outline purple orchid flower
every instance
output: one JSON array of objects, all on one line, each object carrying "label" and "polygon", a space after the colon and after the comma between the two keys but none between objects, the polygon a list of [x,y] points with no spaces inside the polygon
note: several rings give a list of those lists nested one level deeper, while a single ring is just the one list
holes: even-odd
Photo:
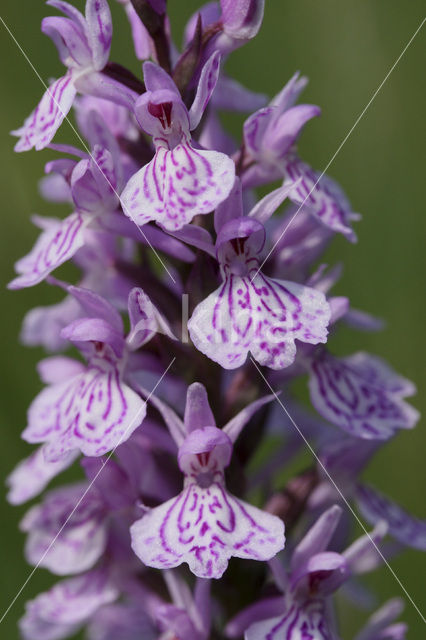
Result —
[{"label": "purple orchid flower", "polygon": [[73,257],[78,250],[82,248],[87,241],[88,226],[94,226],[99,215],[107,216],[117,210],[119,202],[117,190],[121,190],[123,177],[123,172],[118,144],[97,112],[91,112],[88,125],[90,138],[93,143],[92,153],[89,157],[72,147],[65,149],[83,158],[78,162],[68,159],[61,159],[48,163],[45,170],[61,177],[64,185],[69,185],[69,197],[74,203],[76,211],[62,221],[56,219],[35,217],[34,222],[43,229],[41,234],[30,253],[16,263],[15,268],[20,275],[9,283],[9,288],[14,289],[32,286],[40,282],[55,269]]},{"label": "purple orchid flower", "polygon": [[[104,524],[108,513],[102,500],[95,488],[88,491],[86,483],[79,483],[54,490],[47,494],[42,504],[34,506],[27,512],[20,524],[20,529],[28,534],[25,550],[26,558],[30,564],[47,568],[52,572],[58,575],[77,574],[92,568],[104,551],[107,539],[107,530]],[[66,527],[61,526],[67,521]]]},{"label": "purple orchid flower", "polygon": [[219,72],[220,56],[216,52],[209,59],[203,68],[194,101],[188,112],[173,81],[165,71],[151,62],[143,63],[144,77],[147,90],[136,102],[135,113],[141,128],[153,138],[156,150],[153,160],[130,179],[121,196],[123,211],[139,226],[153,220],[169,231],[178,230],[191,221],[195,215],[210,213],[227,197],[234,183],[235,169],[233,161],[226,155],[218,152],[195,149],[191,144],[190,131],[198,126],[215,86]]},{"label": "purple orchid flower", "polygon": [[219,51],[225,55],[242,46],[257,35],[263,20],[265,0],[220,0],[220,2],[210,2],[201,7],[197,13],[192,16],[186,28],[185,39],[189,43],[194,32],[198,14],[200,14],[203,26],[206,30],[211,32],[211,37],[207,43],[206,49],[207,55],[214,51]]},{"label": "purple orchid flower", "polygon": [[260,601],[237,615],[227,626],[228,637],[238,637],[243,631],[245,640],[296,640],[296,638],[311,637],[317,640],[338,640],[338,635],[332,610],[331,595],[355,574],[369,570],[379,563],[377,552],[372,542],[377,545],[386,533],[386,528],[382,522],[369,536],[364,536],[355,542],[342,553],[326,550],[336,530],[342,513],[340,507],[333,506],[321,515],[317,521],[308,531],[293,551],[289,573],[285,571],[279,561],[271,563],[277,585],[283,595]]},{"label": "purple orchid flower", "polygon": [[191,338],[196,348],[228,370],[244,365],[249,351],[260,364],[276,369],[287,367],[293,363],[296,353],[295,339],[311,344],[326,342],[327,328],[330,317],[330,308],[323,293],[312,288],[282,280],[277,280],[264,276],[260,270],[260,256],[265,240],[265,230],[261,222],[267,220],[286,195],[286,189],[278,190],[267,196],[244,218],[242,214],[241,192],[237,184],[231,197],[216,211],[217,241],[217,255],[224,283],[196,307],[188,323]]},{"label": "purple orchid flower", "polygon": [[25,615],[20,621],[20,631],[24,640],[59,640],[72,635],[81,628],[100,607],[116,600],[119,594],[111,582],[107,573],[104,569],[95,569],[79,576],[64,580],[58,583],[49,591],[41,594],[31,601],[27,603]]},{"label": "purple orchid flower", "polygon": [[186,562],[194,574],[202,578],[220,578],[226,569],[231,556],[265,561],[271,558],[284,547],[284,526],[281,520],[230,495],[224,486],[224,470],[230,461],[233,443],[246,423],[260,406],[270,401],[271,397],[263,398],[248,406],[236,416],[221,430],[216,427],[204,386],[195,383],[188,388],[184,422],[157,400],[156,405],[162,412],[172,434],[179,446],[178,457],[179,466],[185,477],[183,491],[176,497],[149,511],[131,527],[132,549],[146,565],[163,569],[172,568]]},{"label": "purple orchid flower", "polygon": [[380,358],[361,352],[345,358],[336,358],[324,351],[311,361],[309,386],[312,403],[319,413],[325,418],[351,434],[361,438],[387,439],[393,435],[397,429],[408,429],[414,427],[420,414],[402,399],[415,393],[414,384],[398,375]]},{"label": "purple orchid flower", "polygon": [[245,149],[251,161],[255,162],[243,175],[244,186],[253,186],[284,177],[284,184],[289,187],[289,199],[297,205],[305,207],[319,222],[333,231],[344,234],[352,243],[357,239],[350,225],[350,221],[359,219],[359,215],[352,212],[349,202],[340,187],[330,178],[315,171],[298,157],[295,151],[295,144],[305,124],[312,118],[320,115],[320,107],[305,104],[293,106],[308,80],[296,73],[277,96],[271,101],[270,105],[259,110],[247,119],[244,125],[244,137]]},{"label": "purple orchid flower", "polygon": [[36,109],[27,119],[22,128],[12,133],[21,137],[15,147],[15,151],[25,151],[35,147],[38,151],[48,145],[71,108],[78,90],[84,92],[85,86],[99,82],[99,72],[105,67],[109,56],[112,34],[112,22],[107,0],[87,0],[85,16],[71,5],[61,0],[48,0],[47,4],[56,8],[68,17],[48,17],[42,21],[42,31],[52,39],[58,50],[61,61],[68,69],[66,75],[55,81],[46,92]]},{"label": "purple orchid flower", "polygon": [[141,290],[133,289],[129,296],[129,309],[131,321],[131,330],[125,342],[121,317],[113,307],[99,296],[87,290],[70,287],[70,293],[75,296],[89,317],[78,319],[63,330],[63,335],[81,349],[88,359],[88,367],[74,360],[62,358],[52,358],[43,362],[42,379],[49,384],[35,399],[29,409],[27,426],[22,437],[29,442],[45,442],[44,452],[47,460],[57,460],[75,449],[80,449],[85,455],[99,456],[113,449],[131,435],[144,419],[146,412],[145,402],[123,381],[126,363],[130,353],[150,339],[160,326],[172,336],[164,320]]}]

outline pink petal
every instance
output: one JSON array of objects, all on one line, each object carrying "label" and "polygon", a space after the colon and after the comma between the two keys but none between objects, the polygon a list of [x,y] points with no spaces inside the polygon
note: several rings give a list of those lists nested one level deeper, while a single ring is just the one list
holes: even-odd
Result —
[{"label": "pink petal", "polygon": [[119,594],[116,588],[112,584],[104,570],[96,569],[75,577],[59,582],[48,591],[39,595],[33,600],[27,603],[25,616],[20,620],[20,629],[24,638],[51,639],[65,638],[75,633],[79,625],[84,624],[94,613],[98,608],[117,599]]},{"label": "pink petal", "polygon": [[407,381],[396,374],[378,358],[359,353],[347,358],[338,359],[326,354],[312,362],[309,386],[312,403],[322,416],[354,436],[369,439],[386,439],[392,436],[397,429],[412,428],[418,419],[418,412],[401,398],[412,391],[412,386]]},{"label": "pink petal", "polygon": [[207,393],[205,388],[202,384],[195,382],[188,387],[185,410],[184,422],[187,433],[189,433],[194,430],[209,426],[215,427],[216,423],[208,401]]},{"label": "pink petal", "polygon": [[10,282],[8,286],[11,290],[28,287],[38,284],[50,273],[73,256],[84,245],[84,229],[90,223],[90,218],[76,212],[61,221],[51,219],[52,223],[50,227],[41,233],[30,253],[16,263],[15,268],[20,275]]},{"label": "pink petal", "polygon": [[76,94],[76,91],[71,73],[68,73],[54,82],[45,93],[36,109],[27,119],[21,129],[13,133],[21,137],[15,146],[15,152],[26,151],[34,147],[38,150],[45,148],[50,142],[71,108]]},{"label": "pink petal", "polygon": [[20,524],[20,529],[28,534],[25,547],[25,557],[30,564],[46,568],[57,575],[76,574],[91,568],[100,557],[105,549],[107,538],[107,531],[104,523],[106,514],[102,502],[94,492],[85,494],[87,484],[62,487],[48,493],[42,504],[32,507],[25,515]]},{"label": "pink petal", "polygon": [[9,488],[9,492],[7,496],[8,501],[14,505],[22,504],[38,495],[54,477],[67,468],[73,463],[77,456],[77,452],[72,453],[57,462],[46,462],[42,446],[27,458],[21,461],[14,469],[7,478],[6,482]]},{"label": "pink petal", "polygon": [[232,369],[241,366],[245,361],[250,350],[257,362],[275,369],[280,369],[290,365],[294,360],[296,352],[295,339],[312,344],[326,341],[330,310],[325,297],[320,291],[294,283],[269,279],[258,272],[252,284],[250,277],[240,277],[230,274],[222,286],[197,306],[188,323],[189,332],[194,345],[202,352],[225,368]]},{"label": "pink petal", "polygon": [[169,231],[180,229],[186,224],[190,223],[194,216],[211,212],[227,197],[234,183],[235,169],[233,161],[224,154],[213,151],[197,151],[188,144],[182,144],[170,150],[160,147],[152,161],[133,176],[123,191],[121,199],[124,212],[139,226],[154,220]]},{"label": "pink petal", "polygon": [[324,225],[332,230],[343,234],[352,242],[356,242],[356,236],[350,225],[350,221],[359,217],[351,211],[349,203],[331,179],[325,176],[320,177],[317,172],[294,156],[290,156],[285,164],[286,185],[294,185],[288,196],[294,203],[305,207]]},{"label": "pink petal", "polygon": [[76,449],[89,456],[99,456],[111,450],[129,438],[132,433],[143,421],[146,412],[145,403],[135,392],[122,382],[116,367],[105,360],[97,359],[85,372],[76,376],[70,380],[47,387],[36,397],[29,409],[28,416],[28,425],[21,436],[29,442],[46,442],[45,455],[48,460],[58,460],[67,452]]},{"label": "pink petal", "polygon": [[363,485],[358,485],[356,492],[356,498],[359,509],[365,518],[372,524],[376,523],[379,520],[384,520],[388,525],[390,535],[403,544],[419,550],[426,551],[426,521],[415,517],[408,513],[403,508],[383,494],[369,486]]},{"label": "pink petal", "polygon": [[85,13],[87,26],[86,32],[92,52],[93,65],[96,70],[102,70],[108,61],[112,37],[112,20],[110,11],[107,0],[87,0]]},{"label": "pink petal", "polygon": [[190,131],[196,128],[200,122],[209,101],[216,86],[220,70],[220,53],[216,50],[203,66],[195,97],[189,112],[190,124]]},{"label": "pink petal", "polygon": [[331,640],[334,636],[332,635],[334,626],[331,626],[328,616],[325,599],[319,598],[307,599],[304,604],[289,602],[283,615],[265,621],[257,622],[250,626],[245,634],[245,640],[274,640],[311,638],[317,640]]},{"label": "pink petal", "polygon": [[280,519],[243,502],[228,494],[221,485],[214,483],[209,488],[203,489],[194,484],[190,485],[177,497],[153,509],[131,526],[132,548],[141,560],[148,566],[164,569],[175,567],[186,561],[194,574],[203,578],[220,578],[226,569],[231,556],[265,561],[271,558],[284,547],[284,525]]}]

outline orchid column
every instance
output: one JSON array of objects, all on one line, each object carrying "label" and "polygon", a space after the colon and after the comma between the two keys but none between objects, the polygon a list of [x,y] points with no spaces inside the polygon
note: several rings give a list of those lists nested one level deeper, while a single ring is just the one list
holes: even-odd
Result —
[{"label": "orchid column", "polygon": [[[165,0],[119,0],[128,18],[138,70],[137,75],[109,58],[114,28],[107,0],[87,0],[84,14],[63,0],[49,0],[48,5],[61,14],[45,18],[41,28],[57,47],[66,74],[52,83],[22,127],[16,130],[18,152],[48,148],[59,154],[47,167],[40,188],[45,199],[71,206],[65,219],[33,217],[40,234],[32,250],[18,261],[10,289],[50,285],[59,293],[56,305],[31,309],[23,321],[22,340],[27,345],[44,347],[48,355],[37,368],[44,387],[30,405],[23,439],[38,446],[8,475],[9,502],[19,505],[38,496],[56,476],[73,464],[80,481],[51,489],[26,514],[20,526],[27,535],[25,554],[29,563],[61,577],[49,590],[28,603],[19,628],[24,640],[61,640],[83,629],[89,640],[200,640],[243,637],[247,640],[327,640],[339,638],[336,591],[355,607],[374,604],[359,578],[405,545],[426,551],[426,525],[362,480],[361,474],[374,454],[400,430],[414,428],[419,415],[406,400],[416,389],[378,356],[366,353],[335,354],[332,339],[337,326],[372,331],[381,323],[331,291],[341,275],[339,267],[318,262],[336,233],[355,243],[352,223],[359,219],[339,185],[301,159],[296,145],[305,125],[321,114],[319,106],[297,103],[308,80],[296,73],[273,99],[249,90],[225,74],[226,58],[258,33],[265,9],[262,0],[223,0],[205,5],[187,22],[182,50],[175,43]],[[405,625],[394,621],[403,605],[397,598],[368,613],[357,639],[404,639]],[[238,142],[222,128],[220,115],[225,109],[247,113]],[[309,411],[293,395],[293,382],[306,382],[313,408]],[[67,129],[70,144],[56,144],[55,133],[71,115],[78,129]],[[59,268],[71,260],[79,273],[76,282],[65,282]],[[354,540],[354,515],[365,519],[364,535]],[[298,466],[298,454],[307,444],[310,456],[309,468]],[[299,470],[283,485],[282,477],[289,467]],[[256,192],[258,186],[269,188],[261,199]]]}]

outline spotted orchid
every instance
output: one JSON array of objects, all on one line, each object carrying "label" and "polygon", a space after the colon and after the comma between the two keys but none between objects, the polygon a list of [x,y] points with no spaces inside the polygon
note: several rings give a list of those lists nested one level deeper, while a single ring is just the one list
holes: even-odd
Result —
[{"label": "spotted orchid", "polygon": [[230,556],[258,560],[268,560],[284,547],[284,526],[281,520],[228,494],[225,485],[224,471],[231,459],[233,443],[246,423],[259,407],[270,401],[272,397],[267,397],[253,403],[236,416],[221,429],[217,429],[207,398],[205,389],[201,384],[195,383],[188,387],[184,423],[170,409],[158,404],[179,446],[178,461],[180,469],[184,475],[184,489],[178,496],[149,511],[131,527],[132,545],[135,552],[146,565],[164,569],[172,568],[186,562],[194,574],[202,578],[220,578],[226,569]]},{"label": "spotted orchid", "polygon": [[[64,13],[66,17],[48,17],[42,21],[42,31],[51,38],[57,48],[61,61],[68,69],[66,74],[51,84],[34,111],[27,119],[22,127],[13,133],[20,138],[15,147],[15,151],[25,151],[34,148],[38,150],[42,149],[50,143],[56,132],[72,107],[77,91],[105,93],[103,85],[108,79],[99,73],[105,66],[109,57],[112,34],[112,20],[107,0],[86,0],[85,17],[73,6],[61,0],[48,0],[47,4]],[[132,94],[128,91],[127,96],[123,89],[119,96],[119,90],[109,83],[110,88],[108,92],[110,99],[113,95],[120,102],[128,105],[132,103]]]},{"label": "spotted orchid", "polygon": [[87,316],[78,319],[63,329],[63,336],[78,346],[87,357],[88,363],[86,368],[81,362],[67,358],[51,358],[43,361],[40,370],[43,381],[49,385],[36,397],[28,411],[28,424],[21,437],[32,443],[44,443],[44,455],[47,460],[57,461],[77,449],[89,456],[99,456],[115,448],[129,437],[142,422],[146,413],[145,401],[123,381],[127,360],[132,350],[136,350],[153,336],[160,326],[172,336],[166,322],[154,307],[142,290],[133,288],[129,295],[129,311],[131,319],[131,329],[125,341],[123,334],[123,327],[120,315],[108,302],[90,291],[70,286],[69,291],[79,301]]},{"label": "spotted orchid", "polygon": [[218,232],[216,247],[223,280],[223,284],[196,307],[188,323],[191,339],[198,349],[227,369],[237,368],[245,363],[249,350],[258,363],[274,369],[281,369],[292,364],[296,354],[295,340],[311,344],[317,344],[326,341],[330,310],[324,294],[318,290],[295,283],[266,277],[260,270],[260,257],[265,241],[265,229],[261,221],[266,221],[286,194],[286,190],[279,190],[259,203],[245,218],[242,214],[241,194],[237,185],[230,199],[217,210],[216,217]]},{"label": "spotted orchid", "polygon": [[217,82],[220,65],[220,55],[214,52],[203,68],[194,100],[189,111],[185,106],[178,90],[170,76],[160,67],[151,62],[145,62],[143,66],[145,83],[147,90],[135,103],[135,115],[142,129],[154,138],[155,152],[154,159],[131,177],[121,196],[121,202],[125,213],[140,226],[152,220],[169,231],[179,230],[197,215],[210,213],[227,197],[233,185],[235,172],[234,162],[225,154],[196,148],[192,145],[190,132],[198,126]]},{"label": "spotted orchid", "polygon": [[227,626],[228,637],[239,637],[243,631],[245,640],[294,640],[305,637],[317,640],[337,640],[338,634],[331,605],[331,595],[355,575],[372,569],[380,564],[381,559],[377,549],[386,532],[385,523],[380,523],[372,533],[357,540],[342,553],[326,550],[339,524],[342,512],[339,506],[332,506],[319,517],[317,521],[306,533],[292,553],[289,570],[287,573],[276,558],[271,565],[276,583],[281,594],[259,602],[237,615]]},{"label": "spotted orchid", "polygon": [[284,182],[289,188],[289,199],[300,207],[305,207],[319,222],[333,231],[341,233],[353,243],[357,237],[349,225],[352,220],[358,220],[359,216],[352,212],[349,202],[340,187],[329,177],[314,170],[299,158],[296,152],[296,142],[305,124],[312,118],[320,115],[321,111],[318,106],[306,104],[293,106],[307,83],[307,79],[296,73],[269,105],[257,111],[247,119],[244,125],[244,135],[245,149],[248,155],[247,170],[243,178],[245,185],[250,186],[269,182],[273,175],[275,179],[284,178]]},{"label": "spotted orchid", "polygon": [[397,429],[413,428],[418,419],[418,412],[404,401],[405,396],[413,395],[415,388],[410,381],[398,375],[382,360],[372,355],[360,352],[344,358],[336,358],[324,350],[313,358],[310,368],[309,388],[313,405],[323,417],[351,434],[360,438],[373,439],[387,439],[393,435]]},{"label": "spotted orchid", "polygon": [[[353,305],[347,294],[332,292],[342,273],[342,264],[325,264],[324,253],[338,233],[354,243],[353,221],[358,218],[339,185],[300,158],[297,144],[306,124],[321,114],[315,104],[296,104],[308,80],[297,73],[273,99],[263,93],[262,74],[252,73],[247,88],[231,75],[231,54],[258,34],[265,10],[265,0],[221,0],[196,8],[191,17],[186,2],[176,8],[185,27],[181,47],[165,0],[85,0],[85,14],[62,0],[46,2],[64,15],[44,18],[41,29],[55,44],[66,74],[52,83],[17,135],[16,151],[50,149],[39,191],[53,213],[32,218],[41,231],[33,249],[17,263],[10,290],[40,285],[40,303],[25,315],[20,336],[23,343],[48,352],[36,367],[44,386],[29,407],[23,441],[36,447],[7,475],[8,503],[21,506],[49,488],[26,512],[20,523],[27,563],[61,577],[55,586],[28,602],[19,625],[23,640],[61,640],[82,633],[87,640],[205,640],[228,637],[249,640],[339,640],[342,603],[369,611],[348,636],[358,640],[404,640],[407,626],[395,621],[401,610],[400,600],[391,600],[371,615],[377,604],[362,576],[405,547],[426,551],[426,523],[362,477],[374,455],[401,431],[413,428],[419,415],[406,401],[416,387],[379,358],[363,351],[342,357],[334,344],[336,330],[379,331],[384,323]],[[133,66],[128,68],[110,56],[113,14],[121,18],[127,54],[134,48]],[[78,141],[58,142],[53,137],[70,112]],[[366,521],[374,531],[353,542],[352,514],[361,526]],[[240,133],[228,131],[225,111],[240,113]],[[22,381],[16,361],[8,370],[18,388]],[[259,64],[280,70],[276,55]],[[46,283],[59,298],[43,300]],[[56,479],[63,471],[72,481],[59,485]],[[54,217],[59,204],[68,212]],[[302,402],[310,396],[313,412]]]}]

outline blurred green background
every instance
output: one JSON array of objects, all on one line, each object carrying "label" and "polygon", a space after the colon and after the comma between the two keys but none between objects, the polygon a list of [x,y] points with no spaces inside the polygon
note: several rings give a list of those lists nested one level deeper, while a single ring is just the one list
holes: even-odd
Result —
[{"label": "blurred green background", "polygon": [[[416,382],[419,392],[413,403],[426,414],[422,375],[426,358],[424,335],[426,315],[423,281],[425,248],[424,183],[424,118],[426,111],[424,72],[425,27],[416,37],[327,172],[341,182],[363,220],[356,226],[360,242],[353,247],[340,238],[335,241],[328,260],[344,261],[345,271],[337,292],[351,297],[354,305],[387,319],[387,328],[379,334],[358,334],[346,331],[337,336],[332,347],[341,354],[362,348],[386,357],[399,372]],[[302,156],[320,171],[324,168],[423,19],[424,0],[374,0],[299,0],[295,2],[267,0],[264,25],[258,38],[231,56],[226,70],[252,89],[274,95],[297,69],[311,78],[302,100],[321,105],[324,115],[306,127],[300,146]],[[0,411],[1,429],[0,470],[3,478],[30,449],[18,436],[25,425],[25,409],[40,387],[34,365],[42,355],[40,350],[23,348],[17,341],[22,317],[31,306],[53,302],[58,295],[45,284],[24,292],[7,292],[4,287],[13,275],[12,263],[30,249],[37,233],[28,220],[31,213],[57,215],[57,207],[45,204],[38,195],[37,180],[42,175],[44,163],[52,157],[52,152],[13,154],[13,140],[7,133],[21,124],[43,94],[42,84],[2,25],[0,55],[2,97],[0,104],[1,166],[0,172],[3,218],[0,253],[2,286],[1,323],[3,360]],[[367,474],[368,478],[418,516],[426,517],[425,496],[426,474],[424,421],[414,431],[402,434],[380,452]],[[2,0],[1,7],[4,20],[44,80],[62,73],[52,42],[38,31],[42,16],[52,13],[40,0]],[[2,496],[0,500],[1,524],[0,617],[30,572],[22,557],[23,537],[18,531],[18,523],[26,508],[11,508]],[[419,608],[425,610],[426,557],[420,553],[408,551],[391,562],[397,576]],[[1,624],[0,637],[12,640],[18,637],[16,623],[23,610],[24,602],[53,582],[46,570],[38,570]],[[112,59],[127,65],[138,73],[127,24],[119,4],[110,0],[115,19]],[[169,0],[175,42],[180,42],[184,22],[200,3],[193,0]],[[369,581],[379,591],[380,601],[403,592],[386,567]],[[425,638],[423,621],[408,600],[403,618],[410,624],[410,639]],[[343,640],[349,639],[360,623],[360,616],[352,616],[343,627]],[[58,139],[77,144],[73,133],[65,123]],[[241,119],[231,118],[235,135]]]}]

